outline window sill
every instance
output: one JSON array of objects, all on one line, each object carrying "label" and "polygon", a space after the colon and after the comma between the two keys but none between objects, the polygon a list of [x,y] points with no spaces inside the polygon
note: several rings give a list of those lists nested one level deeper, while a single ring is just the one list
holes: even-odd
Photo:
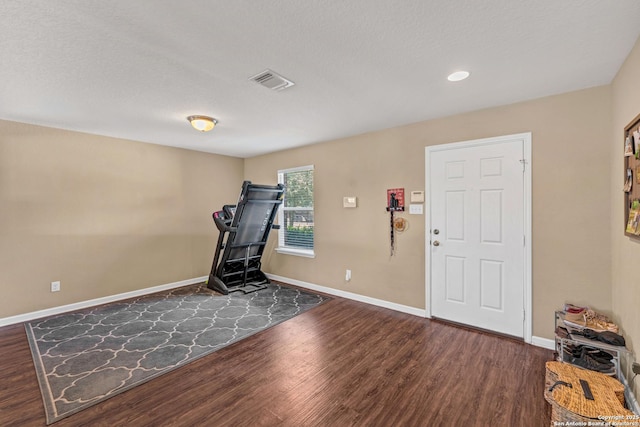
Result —
[{"label": "window sill", "polygon": [[282,254],[298,256],[310,258],[315,258],[315,254],[313,250],[308,250],[291,248],[283,247],[279,247],[275,249],[276,252]]}]

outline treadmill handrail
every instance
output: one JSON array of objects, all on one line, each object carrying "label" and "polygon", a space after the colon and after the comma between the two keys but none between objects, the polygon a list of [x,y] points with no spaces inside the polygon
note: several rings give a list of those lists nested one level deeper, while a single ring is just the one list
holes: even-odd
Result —
[{"label": "treadmill handrail", "polygon": [[222,211],[217,211],[212,214],[215,223],[219,230],[226,232],[236,232],[238,227],[234,227],[230,225],[232,221],[232,219],[225,218],[223,219],[220,214],[224,212]]}]

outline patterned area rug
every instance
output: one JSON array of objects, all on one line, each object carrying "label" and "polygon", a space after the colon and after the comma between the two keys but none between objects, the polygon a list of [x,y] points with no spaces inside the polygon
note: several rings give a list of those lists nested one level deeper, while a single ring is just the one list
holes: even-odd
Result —
[{"label": "patterned area rug", "polygon": [[324,302],[330,298],[273,283],[266,289],[245,295],[241,291],[224,296],[211,291],[203,284],[190,286],[31,322],[25,325],[46,410],[47,424],[52,423],[176,368],[297,315]]}]

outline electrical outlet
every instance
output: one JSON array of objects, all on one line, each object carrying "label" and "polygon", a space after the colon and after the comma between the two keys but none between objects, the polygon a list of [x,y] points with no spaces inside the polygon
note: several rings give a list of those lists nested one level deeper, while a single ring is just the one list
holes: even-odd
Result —
[{"label": "electrical outlet", "polygon": [[53,281],[55,282],[51,282],[51,292],[57,292],[61,290],[61,285],[60,281]]},{"label": "electrical outlet", "polygon": [[351,280],[351,271],[352,270],[348,269],[346,271],[345,279],[347,282]]},{"label": "electrical outlet", "polygon": [[635,374],[640,374],[640,363],[634,362],[632,364],[632,370],[634,373]]}]

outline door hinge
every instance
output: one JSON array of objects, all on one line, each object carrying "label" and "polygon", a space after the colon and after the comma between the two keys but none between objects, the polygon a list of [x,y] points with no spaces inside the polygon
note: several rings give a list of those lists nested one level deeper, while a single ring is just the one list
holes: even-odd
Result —
[{"label": "door hinge", "polygon": [[524,308],[522,311],[522,320],[524,321],[526,318],[526,312]]},{"label": "door hinge", "polygon": [[527,159],[522,159],[518,161],[522,164],[522,171],[525,172],[526,168],[526,164],[529,163],[525,160]]},{"label": "door hinge", "polygon": [[527,236],[523,235],[523,247],[526,247],[526,237]]}]

